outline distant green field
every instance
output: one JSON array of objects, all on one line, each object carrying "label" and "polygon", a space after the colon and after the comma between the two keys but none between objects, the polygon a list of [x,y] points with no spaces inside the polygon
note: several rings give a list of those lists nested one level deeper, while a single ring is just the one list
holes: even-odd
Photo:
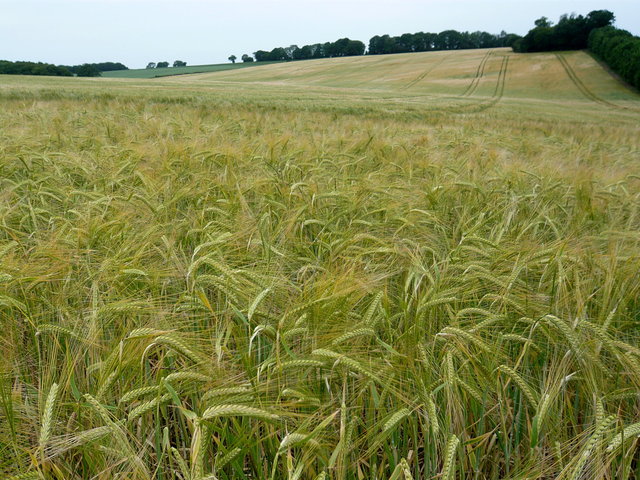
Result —
[{"label": "distant green field", "polygon": [[102,73],[102,77],[113,78],[154,78],[179,75],[188,74],[216,72],[227,70],[231,70],[280,62],[252,62],[250,63],[232,63],[205,65],[198,65],[182,67],[152,68],[154,69],[135,69],[111,71]]}]

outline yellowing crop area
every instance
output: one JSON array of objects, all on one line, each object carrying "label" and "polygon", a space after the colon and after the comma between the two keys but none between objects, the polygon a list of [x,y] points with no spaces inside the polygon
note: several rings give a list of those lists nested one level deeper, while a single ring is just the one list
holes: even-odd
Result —
[{"label": "yellowing crop area", "polygon": [[506,84],[501,99],[509,103],[520,99],[554,101],[559,99],[576,102],[593,100],[589,94],[637,107],[639,99],[637,94],[629,90],[600,67],[596,61],[585,52],[548,53],[521,55],[512,53],[510,49],[450,51],[318,60],[275,64],[251,70],[237,70],[176,78],[170,81],[182,84],[215,85],[221,82],[231,82],[271,88],[287,87],[320,87],[347,89],[354,95],[398,94],[398,99],[411,99],[420,94],[420,102],[441,104],[453,97],[463,97],[471,104],[475,98],[493,97],[500,93],[502,81]]},{"label": "yellowing crop area", "polygon": [[207,74],[149,80],[0,77],[0,389],[0,474],[15,479],[359,479],[363,478],[522,479],[638,478],[640,340],[640,97],[616,81],[584,52],[519,55],[501,49],[308,61]]}]

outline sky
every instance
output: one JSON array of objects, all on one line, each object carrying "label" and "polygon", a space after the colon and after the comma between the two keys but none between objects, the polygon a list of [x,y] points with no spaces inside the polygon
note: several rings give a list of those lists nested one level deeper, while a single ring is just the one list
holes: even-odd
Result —
[{"label": "sky", "polygon": [[606,9],[615,13],[617,26],[640,36],[640,0],[601,1],[581,0],[340,0],[31,0],[0,0],[0,59],[36,61],[67,65],[108,61],[119,61],[131,68],[143,68],[149,62],[184,60],[190,65],[224,63],[230,55],[252,54],[256,50],[333,41],[345,37],[360,40],[366,44],[373,35],[442,31],[448,29],[497,33],[503,30],[523,35],[532,27],[534,20],[544,16],[555,22],[564,13],[587,14],[591,10]]}]

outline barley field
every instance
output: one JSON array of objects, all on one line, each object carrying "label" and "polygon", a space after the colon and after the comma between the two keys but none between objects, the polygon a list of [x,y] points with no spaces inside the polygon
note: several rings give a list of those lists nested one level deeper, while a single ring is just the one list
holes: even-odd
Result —
[{"label": "barley field", "polygon": [[0,77],[0,476],[12,479],[323,480],[640,479],[640,96],[614,79],[585,52],[522,55],[499,49],[316,60],[154,80]]}]

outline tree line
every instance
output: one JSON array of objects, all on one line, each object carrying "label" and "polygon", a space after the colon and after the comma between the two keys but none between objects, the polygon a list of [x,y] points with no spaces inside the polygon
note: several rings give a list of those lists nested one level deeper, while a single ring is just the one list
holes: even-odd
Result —
[{"label": "tree line", "polygon": [[67,67],[60,67],[52,64],[37,62],[18,61],[14,62],[5,60],[0,60],[0,74],[17,75],[35,75],[58,76],[73,76],[73,74]]},{"label": "tree line", "polygon": [[421,52],[429,51],[488,48],[507,47],[512,46],[515,41],[521,37],[516,34],[509,34],[503,31],[498,35],[480,31],[472,32],[461,32],[454,30],[446,30],[439,33],[419,32],[411,34],[407,33],[393,37],[386,35],[372,37],[369,42],[368,55],[400,53]]},{"label": "tree line", "polygon": [[81,65],[69,66],[62,66],[78,76],[98,76],[101,72],[121,70],[128,70],[128,67],[119,62],[103,62],[99,63],[86,63]]},{"label": "tree line", "polygon": [[[165,61],[161,61],[159,62],[149,62],[146,67],[146,69],[161,68],[167,68],[170,66],[169,62]],[[173,67],[183,67],[187,66],[187,63],[183,61],[179,60],[175,60],[173,63]]]},{"label": "tree line", "polygon": [[[296,45],[292,45],[288,47],[279,47],[275,48],[270,51],[260,50],[254,52],[255,61],[259,62],[266,61],[285,61],[339,57],[363,55],[367,46],[361,41],[343,38],[334,42],[330,42],[307,45],[300,47]],[[243,55],[243,61],[252,61],[248,55]]]},{"label": "tree line", "polygon": [[592,30],[588,39],[588,46],[592,53],[598,57],[627,82],[640,90],[640,37],[632,35],[630,32],[610,26]]},{"label": "tree line", "polygon": [[513,47],[514,52],[532,52],[586,49],[590,33],[596,29],[612,25],[615,19],[614,14],[607,10],[594,10],[585,16],[572,14],[561,16],[557,24],[553,25],[546,16],[534,21],[535,27],[520,39],[514,42]]},{"label": "tree line", "polygon": [[0,60],[0,74],[27,75],[64,76],[74,76],[93,77],[100,76],[102,71],[123,70],[129,69],[124,64],[116,62],[88,63],[72,66],[56,65],[40,62],[16,61],[15,62],[4,60]]},{"label": "tree line", "polygon": [[[515,34],[509,34],[504,31],[497,35],[486,32],[459,32],[455,30],[448,30],[438,33],[406,33],[399,36],[377,35],[371,38],[367,47],[362,41],[343,38],[334,42],[318,43],[304,46],[292,45],[288,47],[277,47],[270,51],[260,50],[254,52],[255,61],[259,62],[268,61],[287,61],[351,56],[384,54],[464,49],[506,47],[511,46],[520,37]],[[254,58],[245,54],[241,57],[244,62],[251,62]],[[236,58],[233,54],[228,59],[235,63]]]}]

